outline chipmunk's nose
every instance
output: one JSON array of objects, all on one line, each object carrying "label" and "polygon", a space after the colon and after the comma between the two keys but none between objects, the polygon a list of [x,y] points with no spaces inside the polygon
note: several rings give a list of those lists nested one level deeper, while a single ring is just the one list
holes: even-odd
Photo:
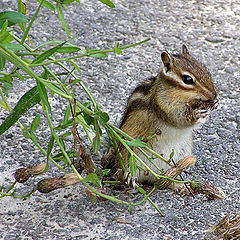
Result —
[{"label": "chipmunk's nose", "polygon": [[214,91],[210,92],[209,96],[209,100],[214,101],[217,97],[217,93],[214,89]]},{"label": "chipmunk's nose", "polygon": [[217,97],[217,93],[214,91],[215,92],[211,91],[207,91],[203,92],[203,93],[201,97],[201,100],[204,101],[214,101]]}]

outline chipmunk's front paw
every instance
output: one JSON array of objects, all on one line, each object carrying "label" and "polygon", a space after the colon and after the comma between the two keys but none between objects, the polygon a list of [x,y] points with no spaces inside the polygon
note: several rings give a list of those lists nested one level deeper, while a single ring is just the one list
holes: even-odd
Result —
[{"label": "chipmunk's front paw", "polygon": [[211,111],[208,109],[196,109],[194,110],[190,107],[188,107],[185,114],[186,116],[186,118],[187,122],[196,123],[204,123],[207,119],[210,114]]},{"label": "chipmunk's front paw", "polygon": [[211,112],[211,110],[207,109],[197,109],[195,110],[194,111],[194,118],[195,118],[197,123],[204,123],[207,119],[209,116]]},{"label": "chipmunk's front paw", "polygon": [[127,169],[124,174],[125,183],[129,186],[133,186],[131,187],[136,188],[136,182],[137,178],[136,177],[132,177],[131,172],[130,174],[130,169]]},{"label": "chipmunk's front paw", "polygon": [[187,122],[196,123],[203,123],[206,121],[212,110],[217,109],[217,108],[219,104],[219,103],[218,99],[213,100],[205,101],[200,100],[192,104],[190,103],[186,105],[186,109],[185,114]]}]

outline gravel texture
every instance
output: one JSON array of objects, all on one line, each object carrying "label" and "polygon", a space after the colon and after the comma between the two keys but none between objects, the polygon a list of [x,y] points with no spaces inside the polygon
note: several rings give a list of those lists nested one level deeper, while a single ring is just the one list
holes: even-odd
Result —
[{"label": "gravel texture", "polygon": [[[0,238],[5,240],[22,239],[123,239],[160,239],[167,240],[208,239],[204,232],[211,224],[215,224],[229,212],[233,214],[240,211],[240,181],[239,177],[240,159],[239,129],[240,121],[240,73],[239,69],[240,59],[240,2],[235,0],[186,1],[182,0],[164,1],[159,0],[129,1],[114,0],[116,8],[111,10],[99,2],[83,0],[81,6],[73,4],[65,15],[72,34],[80,34],[75,43],[81,46],[93,48],[113,48],[117,41],[124,44],[129,44],[151,37],[151,41],[141,46],[127,50],[121,55],[110,54],[107,59],[84,59],[78,63],[83,72],[82,78],[103,110],[109,113],[112,120],[121,116],[129,94],[139,82],[158,72],[161,67],[160,56],[161,51],[177,52],[183,43],[187,44],[193,55],[207,66],[212,74],[221,102],[219,109],[212,114],[209,120],[196,134],[194,140],[194,152],[198,159],[196,165],[191,169],[199,179],[205,179],[223,189],[227,195],[226,199],[219,201],[207,201],[204,196],[188,197],[181,198],[169,191],[155,191],[152,196],[153,200],[166,216],[162,218],[148,202],[138,207],[134,207],[130,214],[127,207],[108,201],[99,201],[91,202],[85,192],[85,188],[80,184],[46,194],[35,193],[28,199],[19,199],[7,197],[0,199]],[[0,183],[9,186],[14,180],[13,174],[17,168],[42,162],[46,159],[33,144],[24,138],[19,127],[14,126],[0,137]],[[65,40],[66,36],[55,13],[43,8],[29,35],[36,45],[52,39]],[[22,95],[35,83],[31,79],[26,82],[16,80],[13,88],[9,90],[9,101],[12,107]],[[41,143],[45,148],[50,135],[44,118],[37,133]],[[41,176],[17,186],[19,195],[28,192],[42,178]],[[1,0],[0,10],[16,10],[17,1]],[[59,119],[61,113],[65,107],[63,101],[53,100],[55,118]],[[33,116],[41,110],[39,106],[33,108],[21,121],[25,124],[30,124]],[[26,1],[28,14],[31,18],[37,6],[37,1]],[[120,198],[128,200],[141,199],[141,195],[131,195],[124,193],[118,193]],[[59,171],[53,166],[47,176],[59,176]],[[7,115],[6,111],[0,110],[0,124]],[[79,90],[78,97],[84,101],[85,97]]]}]

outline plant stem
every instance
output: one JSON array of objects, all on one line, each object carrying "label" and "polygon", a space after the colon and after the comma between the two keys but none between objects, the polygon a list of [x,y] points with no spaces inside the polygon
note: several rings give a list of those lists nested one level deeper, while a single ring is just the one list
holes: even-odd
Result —
[{"label": "plant stem", "polygon": [[15,181],[6,192],[7,193],[8,193],[13,189],[17,182],[18,181]]},{"label": "plant stem", "polygon": [[30,22],[27,28],[21,41],[22,45],[24,43],[32,26],[37,17],[38,14],[44,1],[45,0],[42,0],[40,3],[40,4]]},{"label": "plant stem", "polygon": [[[74,56],[65,58],[61,58],[54,60],[46,62],[44,62],[36,64],[31,64],[30,67],[35,67],[39,66],[46,65],[53,63],[55,63],[65,61],[69,61],[69,60],[81,58],[102,53],[108,53],[115,52],[115,49],[104,49],[106,50],[101,50],[95,51],[92,53],[90,53],[86,52],[86,53]],[[150,40],[150,38],[147,39],[137,43],[124,46],[118,48],[121,49],[125,49],[139,45],[146,42]]]},{"label": "plant stem", "polygon": [[[169,162],[169,160],[164,158],[164,157],[157,153],[147,146],[145,147],[144,148],[144,149],[158,158],[162,160],[168,164],[168,165],[172,166]],[[128,139],[132,141],[135,140],[135,139],[128,135],[120,129],[113,125],[109,124],[114,130],[118,132],[123,136]]]},{"label": "plant stem", "polygon": [[2,98],[3,101],[7,107],[7,108],[10,113],[11,109],[11,108],[6,99],[0,87],[0,94]]},{"label": "plant stem", "polygon": [[72,163],[69,157],[64,148],[59,140],[59,138],[56,134],[54,130],[54,128],[53,124],[51,120],[51,118],[48,111],[48,109],[46,106],[46,110],[45,110],[47,118],[51,131],[52,135],[59,146],[69,165],[71,166],[75,173],[78,177],[81,182],[83,179],[76,169],[75,168]]},{"label": "plant stem", "polygon": [[11,196],[15,198],[26,198],[30,196],[35,192],[36,192],[36,189],[34,189],[29,193],[27,194],[22,196],[16,195],[15,195],[14,191],[13,193],[1,192],[0,193],[1,197],[0,195],[0,199],[2,197],[8,196]]},{"label": "plant stem", "polygon": [[149,197],[152,192],[156,189],[156,186],[154,186],[154,187],[150,193],[149,194],[147,198],[147,199],[154,208],[158,211],[160,215],[164,217],[164,215],[161,211],[156,205],[150,198],[151,197]]},{"label": "plant stem", "polygon": [[[127,149],[130,154],[134,155],[134,156],[145,168],[147,170],[154,176],[157,178],[155,179],[159,179],[160,176],[157,174],[151,169],[150,169],[142,159],[140,159],[140,157],[136,155],[137,154],[133,151],[132,150],[124,140],[113,130],[109,124],[108,123],[108,128],[115,136],[118,141]],[[106,125],[107,127],[107,124]]]}]

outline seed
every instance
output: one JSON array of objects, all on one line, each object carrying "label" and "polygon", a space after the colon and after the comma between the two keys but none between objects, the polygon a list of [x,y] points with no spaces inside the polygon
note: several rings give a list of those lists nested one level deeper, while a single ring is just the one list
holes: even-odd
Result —
[{"label": "seed", "polygon": [[45,167],[46,169],[46,165],[45,163],[41,163],[41,164],[34,166],[32,166],[24,168],[17,169],[15,173],[15,178],[17,182],[22,183],[26,182],[28,179],[34,176],[39,175],[43,173],[44,173]]},{"label": "seed", "polygon": [[76,174],[75,173],[71,173],[60,177],[54,178],[50,178],[41,180],[37,185],[37,190],[42,193],[48,193],[54,190],[61,188],[78,183],[80,181]]}]

